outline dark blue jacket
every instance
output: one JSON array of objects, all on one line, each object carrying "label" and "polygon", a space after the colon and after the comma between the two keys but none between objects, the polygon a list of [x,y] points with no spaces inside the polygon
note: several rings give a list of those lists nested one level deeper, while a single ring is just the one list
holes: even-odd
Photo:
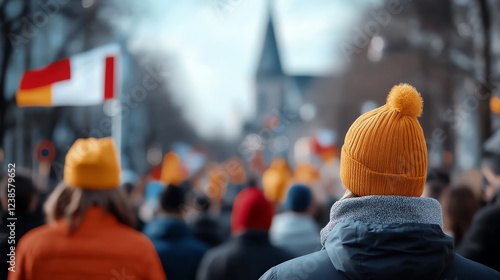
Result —
[{"label": "dark blue jacket", "polygon": [[197,275],[197,280],[255,280],[267,270],[276,265],[292,258],[291,254],[271,245],[269,241],[268,232],[257,230],[250,230],[234,237],[229,241],[208,251],[199,267]]},{"label": "dark blue jacket", "polygon": [[[413,223],[389,223],[385,224],[362,221],[368,212],[362,212],[357,221],[354,217],[358,211],[342,208],[339,212],[343,218],[335,222],[333,227],[327,236],[322,250],[305,256],[288,261],[271,269],[260,278],[265,280],[276,279],[327,279],[331,280],[344,279],[348,280],[373,279],[440,279],[458,280],[479,279],[485,280],[494,279],[500,279],[500,273],[487,267],[464,258],[454,253],[453,240],[450,236],[445,235],[439,224]],[[389,207],[385,210],[393,221],[402,217],[390,216],[390,210],[397,213],[398,209]],[[406,212],[405,206],[402,202],[399,207],[402,213]],[[420,213],[409,214],[409,220]],[[380,219],[378,216],[367,219]],[[353,205],[362,208],[361,204]]]},{"label": "dark blue jacket", "polygon": [[150,238],[160,258],[168,280],[182,280],[195,279],[197,268],[204,254],[208,249],[207,245],[195,239],[184,221],[179,219],[163,216],[159,216],[152,220],[144,229],[144,234]]},{"label": "dark blue jacket", "polygon": [[465,257],[497,270],[500,271],[500,188],[496,196],[496,201],[490,205],[487,205],[476,214],[471,225],[471,227],[465,236],[457,252]]}]

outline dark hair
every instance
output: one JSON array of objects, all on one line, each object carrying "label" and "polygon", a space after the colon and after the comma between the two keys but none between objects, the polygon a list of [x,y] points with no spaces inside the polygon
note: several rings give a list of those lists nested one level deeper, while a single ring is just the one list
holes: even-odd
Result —
[{"label": "dark hair", "polygon": [[194,207],[202,212],[205,212],[209,210],[210,206],[210,199],[205,195],[202,193],[198,192],[196,193],[195,193],[193,197]]},{"label": "dark hair", "polygon": [[438,181],[430,181],[432,182],[428,182],[425,184],[425,188],[427,191],[427,196],[434,199],[439,200],[441,195],[443,192],[445,190],[450,186],[448,185]]},{"label": "dark hair", "polygon": [[253,176],[251,176],[248,180],[248,186],[258,186],[258,182],[257,178],[256,178]]},{"label": "dark hair", "polygon": [[123,188],[128,195],[130,195],[134,189],[134,187],[135,187],[133,183],[128,182],[123,184]]},{"label": "dark hair", "polygon": [[460,244],[465,234],[468,230],[472,222],[473,217],[479,208],[479,203],[470,187],[461,186],[449,188],[442,193],[442,200],[444,215],[444,220],[447,228],[452,231],[454,239],[455,246]]},{"label": "dark hair", "polygon": [[120,187],[102,190],[93,190],[67,186],[63,181],[56,187],[47,200],[44,206],[48,222],[53,222],[62,218],[66,219],[70,226],[70,232],[73,232],[80,225],[86,211],[89,207],[96,206],[100,207],[105,211],[115,216],[120,223],[133,227],[135,224],[135,216],[129,204],[124,190]]},{"label": "dark hair", "polygon": [[449,174],[445,171],[440,169],[432,169],[427,172],[426,183],[436,182],[445,185],[449,185],[450,183],[450,178]]},{"label": "dark hair", "polygon": [[179,187],[172,185],[167,185],[161,194],[160,201],[161,208],[165,211],[168,212],[180,213],[182,209],[182,207],[185,203],[185,198],[184,191]]},{"label": "dark hair", "polygon": [[[32,201],[38,194],[37,190],[30,175],[25,172],[16,172],[15,177],[13,176],[14,182],[10,183],[14,186],[15,192],[15,205],[16,210],[29,211]],[[0,196],[7,198],[8,196],[8,183],[9,176],[5,175],[2,179],[0,185]],[[7,202],[6,198],[4,202]]]}]

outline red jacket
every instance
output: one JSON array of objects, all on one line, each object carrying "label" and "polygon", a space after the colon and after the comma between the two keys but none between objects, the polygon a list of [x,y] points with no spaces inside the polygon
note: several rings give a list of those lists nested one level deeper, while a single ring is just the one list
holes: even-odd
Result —
[{"label": "red jacket", "polygon": [[150,240],[141,233],[122,224],[112,215],[97,207],[93,207],[88,209],[81,224],[73,233],[69,235],[69,225],[64,219],[58,220],[55,224],[44,225],[34,229],[21,238],[16,251],[16,263],[15,272],[9,272],[9,280],[23,280],[68,279],[77,280],[81,279],[110,280],[166,280],[165,274],[158,256]]}]

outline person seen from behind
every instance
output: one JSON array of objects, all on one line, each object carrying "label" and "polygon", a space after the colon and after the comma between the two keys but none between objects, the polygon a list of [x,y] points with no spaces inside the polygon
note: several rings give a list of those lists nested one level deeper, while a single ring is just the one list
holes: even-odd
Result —
[{"label": "person seen from behind", "polygon": [[151,239],[157,251],[163,265],[168,280],[187,280],[195,278],[197,268],[202,257],[208,249],[208,245],[194,238],[193,234],[184,220],[182,209],[185,205],[185,196],[184,192],[180,187],[172,185],[168,185],[161,194],[159,212],[154,219],[146,225],[143,231],[145,235]]},{"label": "person seen from behind", "polygon": [[347,132],[341,154],[341,179],[347,190],[346,195],[332,206],[329,223],[320,231],[323,250],[288,261],[269,270],[259,279],[330,279],[349,279],[353,280],[370,279],[484,279],[500,279],[500,274],[492,269],[462,257],[454,252],[453,239],[444,233],[441,207],[438,201],[434,199],[421,197],[426,179],[427,153],[425,138],[421,127],[417,119],[422,113],[423,101],[416,89],[407,84],[401,84],[392,88],[388,96],[386,104],[362,115],[355,121]]},{"label": "person seen from behind", "polygon": [[292,258],[292,255],[270,244],[268,234],[269,229],[271,225],[274,212],[272,204],[267,200],[262,192],[257,187],[247,187],[238,194],[235,199],[231,217],[231,233],[233,237],[230,241],[214,248],[210,249],[203,258],[197,273],[197,280],[255,280],[267,270],[276,265]]},{"label": "person seen from behind", "polygon": [[453,237],[454,243],[457,248],[461,242],[464,236],[469,229],[474,216],[478,210],[480,205],[479,200],[469,186],[458,186],[456,187],[451,187],[443,192],[441,201],[443,210],[443,228],[446,233]]},{"label": "person seen from behind", "polygon": [[222,243],[222,235],[220,232],[220,227],[218,221],[216,217],[210,213],[210,209],[211,201],[207,196],[200,192],[194,192],[192,196],[192,207],[198,210],[198,213],[188,222],[193,233],[195,237],[211,247],[214,247]]},{"label": "person seen from behind", "polygon": [[457,250],[458,253],[470,259],[490,267],[500,272],[500,238],[499,240],[500,232],[500,175],[496,175],[490,168],[484,168],[483,172],[486,182],[485,191],[490,192],[487,195],[488,203],[476,213],[473,219],[469,230],[465,235],[460,245]]},{"label": "person seen from behind", "polygon": [[277,215],[273,219],[272,225],[270,231],[270,239],[272,244],[296,256],[300,256],[314,252],[321,249],[321,245],[319,235],[319,229],[312,216],[307,213],[311,206],[312,202],[312,193],[309,187],[302,185],[294,185],[289,189],[284,206],[287,211]]},{"label": "person seen from behind", "polygon": [[52,193],[44,205],[48,223],[32,230],[22,237],[16,251],[16,272],[9,272],[8,280],[21,280],[70,279],[74,280],[93,279],[99,280],[120,279],[135,279],[162,280],[166,279],[160,260],[150,240],[141,233],[133,229],[134,221],[133,213],[128,204],[125,192],[120,187],[120,169],[116,148],[112,138],[101,138],[77,139],[66,155],[63,180]]}]

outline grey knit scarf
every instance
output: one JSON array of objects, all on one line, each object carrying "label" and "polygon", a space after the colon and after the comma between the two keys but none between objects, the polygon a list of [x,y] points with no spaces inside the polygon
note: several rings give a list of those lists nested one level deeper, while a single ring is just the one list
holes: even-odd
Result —
[{"label": "grey knit scarf", "polygon": [[395,196],[363,196],[365,197],[349,198],[337,202],[332,206],[330,214],[330,221],[321,231],[321,242],[323,246],[327,237],[337,223],[346,218],[350,218],[367,223],[378,224],[420,223],[431,224],[436,224],[443,227],[441,206],[437,200],[430,198]]}]

